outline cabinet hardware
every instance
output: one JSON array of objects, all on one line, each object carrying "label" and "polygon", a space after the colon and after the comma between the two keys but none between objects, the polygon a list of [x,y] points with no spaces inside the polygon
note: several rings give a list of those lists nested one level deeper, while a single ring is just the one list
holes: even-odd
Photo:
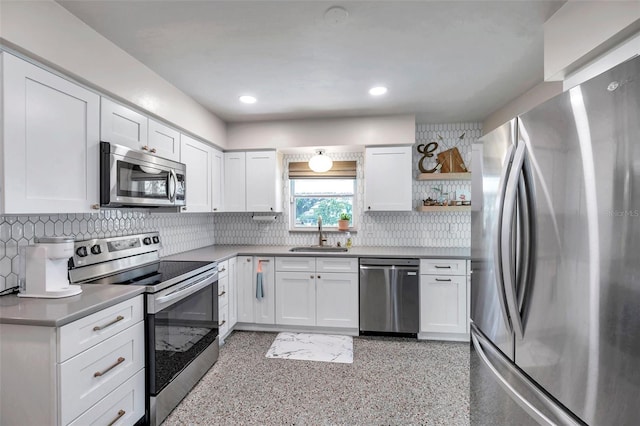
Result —
[{"label": "cabinet hardware", "polygon": [[247,260],[246,258],[247,262],[251,262],[251,259],[248,258]]},{"label": "cabinet hardware", "polygon": [[435,281],[446,282],[450,282],[453,280],[449,279],[443,279],[435,278]]},{"label": "cabinet hardware", "polygon": [[120,418],[126,414],[126,411],[121,409],[121,410],[118,411],[118,414],[116,418],[110,422],[107,426],[113,426]]},{"label": "cabinet hardware", "polygon": [[142,150],[149,151],[149,147],[146,145],[145,145],[141,147]]},{"label": "cabinet hardware", "polygon": [[213,211],[217,211],[217,208],[213,208]]},{"label": "cabinet hardware", "polygon": [[316,277],[319,279],[322,277],[319,275]]},{"label": "cabinet hardware", "polygon": [[226,322],[226,320],[223,320],[223,321],[219,323],[219,327],[223,326]]},{"label": "cabinet hardware", "polygon": [[267,259],[268,260],[260,260],[259,258],[259,262],[268,263],[271,261]]},{"label": "cabinet hardware", "polygon": [[102,376],[107,373],[111,370],[125,361],[125,358],[123,357],[119,357],[115,363],[106,369],[104,371],[100,372],[99,371],[94,373],[94,377],[98,377]]},{"label": "cabinet hardware", "polygon": [[312,275],[309,277],[312,279],[315,277]]},{"label": "cabinet hardware", "polygon": [[153,148],[149,151],[152,153],[156,153],[157,152],[155,148]]},{"label": "cabinet hardware", "polygon": [[219,270],[219,272],[223,272],[226,271],[226,268],[223,268]]},{"label": "cabinet hardware", "polygon": [[98,210],[100,209],[100,205],[98,204],[92,204],[91,207],[91,209]]},{"label": "cabinet hardware", "polygon": [[182,211],[187,211],[187,207],[182,207]]},{"label": "cabinet hardware", "polygon": [[225,293],[226,295],[226,291],[221,291],[223,292],[218,295],[220,297],[224,295]]},{"label": "cabinet hardware", "polygon": [[451,266],[443,266],[435,265],[435,268],[440,269],[451,269]]},{"label": "cabinet hardware", "polygon": [[100,326],[95,326],[93,329],[93,331],[99,331],[113,325],[118,322],[125,319],[124,318],[124,317],[120,315],[119,315],[112,321],[104,325]]}]

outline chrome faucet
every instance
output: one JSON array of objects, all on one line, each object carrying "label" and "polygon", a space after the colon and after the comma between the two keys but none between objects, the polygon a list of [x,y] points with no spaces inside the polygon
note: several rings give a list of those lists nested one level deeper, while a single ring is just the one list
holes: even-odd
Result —
[{"label": "chrome faucet", "polygon": [[323,238],[322,227],[322,217],[320,216],[318,216],[318,223],[319,239],[318,246],[322,247],[327,242],[326,238]]}]

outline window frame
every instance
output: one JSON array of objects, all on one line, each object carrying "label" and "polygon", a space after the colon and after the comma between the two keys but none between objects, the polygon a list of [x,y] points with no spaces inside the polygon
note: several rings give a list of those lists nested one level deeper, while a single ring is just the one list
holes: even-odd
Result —
[{"label": "window frame", "polygon": [[[300,232],[318,232],[317,227],[306,227],[296,226],[296,217],[295,202],[296,198],[337,198],[352,197],[352,216],[349,231],[352,232],[356,230],[356,223],[358,203],[357,178],[353,177],[347,178],[343,177],[327,178],[322,178],[322,180],[351,180],[353,185],[353,194],[321,195],[297,196],[295,194],[295,181],[300,180],[310,180],[314,178],[293,178],[289,179],[289,189],[290,193],[289,208],[289,231]],[[323,224],[323,231],[334,232],[346,232],[344,231],[339,231],[337,226],[327,226]]]}]

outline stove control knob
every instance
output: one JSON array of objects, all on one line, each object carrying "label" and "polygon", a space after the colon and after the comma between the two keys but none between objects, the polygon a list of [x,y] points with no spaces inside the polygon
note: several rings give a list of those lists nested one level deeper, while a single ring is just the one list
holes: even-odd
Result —
[{"label": "stove control knob", "polygon": [[145,237],[143,240],[143,244],[145,245],[149,245],[153,242],[152,241],[150,237]]},{"label": "stove control knob", "polygon": [[81,246],[76,249],[76,254],[80,257],[85,257],[88,255],[86,246]]},{"label": "stove control knob", "polygon": [[101,252],[101,247],[98,245],[93,245],[90,250],[92,254],[97,255],[99,255]]},{"label": "stove control knob", "polygon": [[157,236],[153,236],[152,241],[153,239],[153,243],[158,244],[159,242],[159,237]]}]

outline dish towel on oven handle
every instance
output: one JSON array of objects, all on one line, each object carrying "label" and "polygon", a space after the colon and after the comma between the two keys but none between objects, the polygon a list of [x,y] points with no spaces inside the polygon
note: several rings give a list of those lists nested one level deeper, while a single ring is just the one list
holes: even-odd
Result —
[{"label": "dish towel on oven handle", "polygon": [[264,297],[263,278],[262,265],[262,261],[259,260],[258,263],[257,267],[256,280],[256,299],[260,299]]}]

